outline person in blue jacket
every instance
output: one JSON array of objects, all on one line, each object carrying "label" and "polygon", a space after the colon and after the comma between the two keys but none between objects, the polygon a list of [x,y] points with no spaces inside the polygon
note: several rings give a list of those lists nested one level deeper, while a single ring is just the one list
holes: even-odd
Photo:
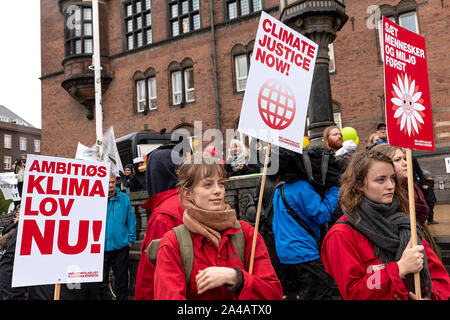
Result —
[{"label": "person in blue jacket", "polygon": [[[289,152],[280,154],[280,180],[286,183],[279,183],[274,193],[273,200],[274,215],[273,220],[273,229],[276,250],[280,263],[280,277],[286,299],[313,300],[322,300],[331,299],[331,280],[325,270],[320,257],[320,241],[321,235],[320,228],[329,221],[338,203],[338,192],[339,164],[334,157],[322,157],[327,152],[323,149],[315,149],[309,155],[308,159],[315,174],[309,173],[304,164],[306,150],[302,155]],[[328,177],[321,177],[322,168],[325,164],[328,172]]]},{"label": "person in blue jacket", "polygon": [[107,213],[106,222],[105,245],[103,276],[103,281],[99,286],[99,297],[103,300],[109,300],[112,298],[108,290],[109,272],[112,267],[114,277],[114,291],[117,300],[127,300],[129,291],[128,282],[129,282],[128,275],[129,250],[136,239],[136,220],[129,197],[116,187],[117,180],[115,176],[111,173],[109,180]]}]

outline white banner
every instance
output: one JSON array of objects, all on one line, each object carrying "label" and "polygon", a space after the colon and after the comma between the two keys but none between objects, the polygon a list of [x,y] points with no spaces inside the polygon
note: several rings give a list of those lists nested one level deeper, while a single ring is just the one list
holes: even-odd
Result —
[{"label": "white banner", "polygon": [[50,284],[93,282],[103,281],[103,258],[109,175],[110,168],[109,163],[91,162],[80,160],[68,159],[34,155],[28,155],[26,166],[19,221],[12,282],[13,287]]},{"label": "white banner", "polygon": [[10,172],[8,173],[0,173],[0,189],[2,192],[5,199],[6,200],[20,201],[20,196],[17,187],[17,176],[14,172]]},{"label": "white banner", "polygon": [[262,11],[252,56],[250,69],[240,117],[238,131],[259,139],[296,152],[302,153],[304,130],[315,63],[318,49],[318,45],[264,12]]},{"label": "white banner", "polygon": [[[113,127],[111,126],[103,135],[103,139],[102,143],[103,149],[103,155],[104,161],[108,161],[111,165],[111,172],[118,176],[119,176],[119,171],[123,171],[123,167],[118,151],[115,138]],[[75,159],[85,160],[90,161],[97,161],[97,148],[95,144],[90,148],[84,145],[79,142],[77,148]]]}]

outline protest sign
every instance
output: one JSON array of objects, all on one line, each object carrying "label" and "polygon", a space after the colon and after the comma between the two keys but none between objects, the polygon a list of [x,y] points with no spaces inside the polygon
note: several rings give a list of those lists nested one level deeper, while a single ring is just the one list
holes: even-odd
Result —
[{"label": "protest sign", "polygon": [[293,151],[301,153],[303,146],[303,136],[316,57],[319,45],[262,11],[255,42],[239,123],[238,131],[254,137]]},{"label": "protest sign", "polygon": [[[119,176],[119,171],[124,171],[117,147],[113,128],[112,126],[103,134],[102,147],[102,151],[103,157],[105,161],[109,161],[111,166],[111,172],[118,176]],[[79,142],[77,148],[75,159],[85,160],[90,161],[97,161],[97,148],[96,144],[89,148]]]},{"label": "protest sign", "polygon": [[11,172],[9,173],[0,173],[0,189],[2,192],[5,199],[6,200],[20,201],[20,196],[17,187],[17,176],[15,173]]},{"label": "protest sign", "polygon": [[50,284],[93,282],[103,281],[103,258],[109,175],[110,166],[108,162],[102,163],[34,155],[29,155],[27,159],[21,205],[21,214],[19,220],[12,283],[13,287]]},{"label": "protest sign", "polygon": [[389,144],[400,147],[421,150],[434,151],[434,144],[433,127],[427,67],[427,61],[424,37],[408,30],[383,17],[383,38],[385,85],[386,119]]}]

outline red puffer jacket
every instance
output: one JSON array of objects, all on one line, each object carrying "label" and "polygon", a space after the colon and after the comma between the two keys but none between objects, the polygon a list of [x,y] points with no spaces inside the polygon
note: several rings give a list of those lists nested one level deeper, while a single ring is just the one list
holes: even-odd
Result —
[{"label": "red puffer jacket", "polygon": [[165,233],[178,225],[182,224],[182,218],[184,210],[180,202],[178,189],[171,189],[154,195],[142,206],[146,209],[150,210],[151,214],[141,248],[141,254],[136,276],[135,293],[135,300],[154,300],[154,276],[155,266],[149,262],[147,255],[145,251],[152,240],[162,238]]},{"label": "red puffer jacket", "polygon": [[[382,264],[380,260],[375,254],[374,246],[367,238],[349,226],[341,223],[336,223],[327,234],[322,244],[322,258],[326,270],[335,280],[343,299],[356,300],[408,300],[408,291],[403,281],[400,277],[397,262],[392,262],[386,265]],[[428,263],[428,267],[432,282],[432,288],[431,299],[436,300],[447,300],[450,296],[450,281],[448,273],[442,263],[424,240],[423,244]],[[344,215],[338,221],[347,219]],[[426,293],[422,293],[422,297],[426,297]]]},{"label": "red puffer jacket", "polygon": [[[189,291],[186,295],[186,280],[180,256],[179,245],[174,231],[168,232],[163,238],[158,249],[157,264],[155,274],[155,299],[170,300],[182,300],[186,299],[193,300],[251,300],[255,299],[262,300],[269,300],[282,299],[282,288],[273,268],[263,238],[258,234],[256,245],[254,262],[252,275],[247,272],[248,266],[243,266],[230,239],[226,235],[237,233],[240,228],[229,228],[222,233],[222,239],[217,250],[211,241],[198,234],[191,233],[194,250],[194,262],[189,285]],[[196,286],[195,278],[199,271],[211,266],[236,267],[240,268],[243,274],[243,286],[239,294],[230,291],[224,286],[209,290],[199,296]],[[249,265],[253,238],[254,228],[244,221],[240,221],[245,240],[245,262]]]}]

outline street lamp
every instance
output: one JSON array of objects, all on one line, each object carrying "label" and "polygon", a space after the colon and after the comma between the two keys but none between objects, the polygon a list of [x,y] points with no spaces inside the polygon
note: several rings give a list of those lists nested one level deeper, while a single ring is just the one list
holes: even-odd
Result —
[{"label": "street lamp", "polygon": [[311,145],[320,145],[324,129],[329,126],[334,124],[331,89],[329,71],[329,64],[328,45],[333,42],[336,37],[336,33],[341,29],[348,19],[348,17],[345,13],[345,6],[343,0],[280,0],[280,20],[290,27],[318,44],[319,48],[315,66],[308,109],[310,137]]}]

